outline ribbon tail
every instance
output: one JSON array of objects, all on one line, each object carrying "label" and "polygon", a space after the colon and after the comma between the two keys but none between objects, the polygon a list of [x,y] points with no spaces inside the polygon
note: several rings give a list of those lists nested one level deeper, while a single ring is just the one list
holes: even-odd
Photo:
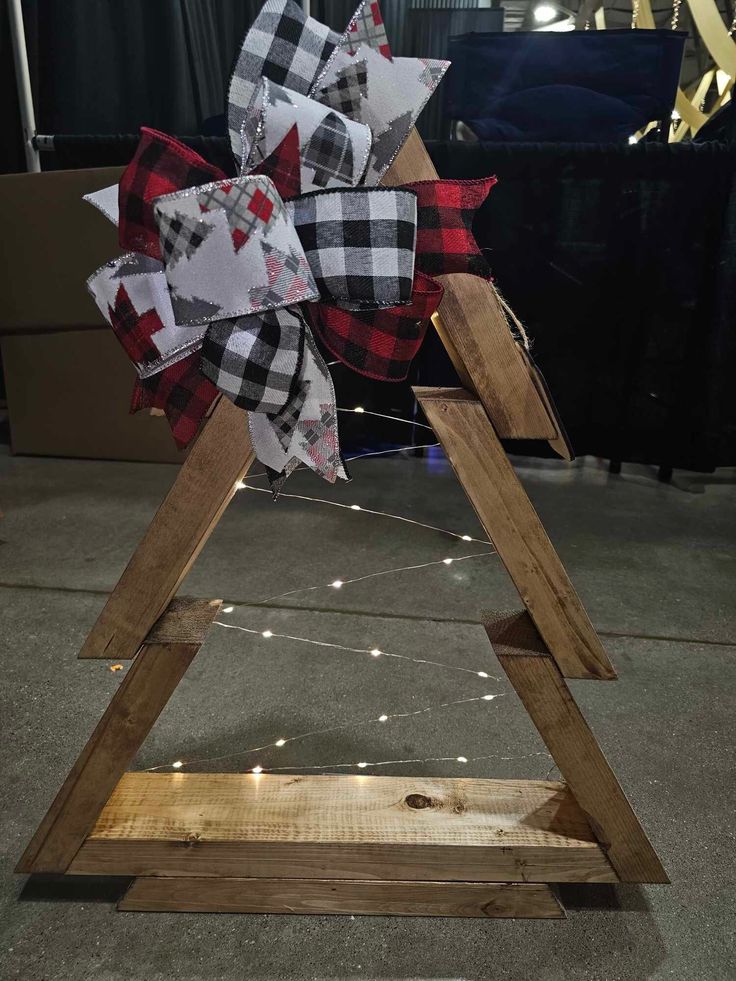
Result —
[{"label": "ribbon tail", "polygon": [[274,497],[278,495],[289,475],[302,463],[332,484],[338,479],[349,479],[340,451],[335,393],[331,377],[308,326],[304,323],[304,354],[302,372],[297,390],[287,405],[277,413],[250,412],[249,417],[249,428],[256,456],[265,467]]}]

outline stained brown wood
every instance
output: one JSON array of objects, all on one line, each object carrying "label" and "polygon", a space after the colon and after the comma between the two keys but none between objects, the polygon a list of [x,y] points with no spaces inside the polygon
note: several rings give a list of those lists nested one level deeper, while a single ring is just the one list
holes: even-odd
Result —
[{"label": "stained brown wood", "polygon": [[414,388],[415,393],[478,515],[555,661],[565,676],[577,678],[614,679],[615,672],[565,570],[478,400],[461,389]]},{"label": "stained brown wood", "polygon": [[487,632],[498,658],[581,808],[586,813],[609,860],[622,881],[633,882],[665,883],[669,881],[659,859],[554,661],[549,655],[528,614],[523,612],[493,619],[486,623]]},{"label": "stained brown wood", "polygon": [[[199,638],[196,643],[177,643],[145,644],[114,696],[20,860],[16,872],[34,872],[60,873],[66,870],[123,775],[197,652],[201,642]],[[180,617],[191,633],[196,620],[196,637],[203,637],[205,619],[213,620],[220,604],[189,600],[176,604]],[[171,612],[163,621],[162,631],[176,633],[173,627],[176,612]]]},{"label": "stained brown wood", "polygon": [[[498,434],[503,438],[547,439],[557,451],[567,451],[554,414],[540,392],[535,369],[515,342],[493,285],[476,276],[465,274],[455,274],[438,278],[446,290],[440,308],[439,336],[447,348],[454,363],[463,365]],[[438,176],[419,134],[414,130],[382,181],[389,186],[420,180],[436,180]]]},{"label": "stained brown wood", "polygon": [[596,840],[588,823],[564,786],[556,782],[349,776],[288,776],[261,774],[126,773],[68,870],[74,874],[169,875],[483,881],[617,881]]},{"label": "stained brown wood", "polygon": [[140,877],[135,880],[117,908],[124,911],[168,911],[191,912],[258,913],[483,917],[564,918],[564,910],[549,886],[538,884],[498,884],[451,882],[332,880],[285,878],[172,878]]},{"label": "stained brown wood", "polygon": [[247,415],[227,399],[222,398],[205,424],[177,478],[143,537],[80,652],[80,658],[108,658],[122,660],[134,657],[155,622],[165,609],[214,528],[236,490],[236,483],[244,476],[254,459],[248,432]]}]

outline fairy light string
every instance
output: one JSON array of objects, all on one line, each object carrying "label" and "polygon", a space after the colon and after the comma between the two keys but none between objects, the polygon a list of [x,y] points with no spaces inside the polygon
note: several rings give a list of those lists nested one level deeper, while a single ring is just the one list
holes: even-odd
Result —
[{"label": "fairy light string", "polygon": [[[415,657],[385,650],[376,646],[369,648],[359,648],[300,636],[278,633],[269,629],[261,630],[215,620],[213,625],[254,635],[258,634],[265,639],[276,638],[354,654],[369,655],[376,659],[380,657],[389,658],[471,674],[481,678],[502,681],[501,677],[489,675],[487,672],[441,662],[435,660]],[[232,612],[234,607],[227,607],[221,612]]]},{"label": "fairy light string", "polygon": [[[504,696],[504,691],[454,700],[418,709],[401,712],[383,713],[375,717],[348,721],[331,726],[280,738],[274,741],[226,754],[175,761],[146,768],[146,772],[153,772],[158,770],[171,768],[179,770],[185,767],[233,760],[249,755],[282,748],[287,745],[326,734],[378,724],[383,725],[393,720],[411,718],[470,703],[489,702]],[[316,768],[335,766],[362,766],[358,763],[319,764]],[[251,770],[259,772],[271,769],[292,768],[290,767],[265,767],[258,763]],[[468,762],[466,757],[451,757],[458,762]],[[384,765],[387,761],[364,765]],[[303,767],[293,767],[299,769]]]},{"label": "fairy light string", "polygon": [[[216,756],[180,759],[146,768],[146,772],[170,769],[177,771],[190,767],[240,759],[250,755],[278,750],[309,739],[341,731],[426,716],[431,713],[482,702],[490,703],[504,696],[507,692],[492,692],[453,700],[412,710],[388,712],[365,719],[353,719],[333,725],[279,738],[267,743]],[[379,518],[388,518],[466,542],[471,542],[492,547],[483,551],[399,567],[289,590],[248,605],[249,607],[262,606],[290,596],[325,588],[340,589],[344,586],[378,577],[455,563],[497,554],[490,541],[473,537],[411,518],[355,504],[348,504],[300,494],[282,493],[279,497],[330,506]],[[368,656],[376,660],[392,659],[423,667],[471,674],[481,679],[499,681],[505,680],[481,670],[386,650],[377,646],[362,648],[264,629],[258,629],[216,620],[213,625],[269,640],[280,639],[341,653]],[[348,769],[362,770],[389,766],[453,762],[463,766],[469,763],[488,761],[514,761],[549,755],[546,750],[518,755],[488,754],[470,757],[463,755],[426,757],[300,765],[265,765],[260,761],[248,768],[252,774],[283,771],[338,771]],[[351,412],[389,420],[432,431],[428,425],[357,407],[351,409],[339,408],[339,412]],[[257,474],[236,483],[235,489],[270,494],[269,488],[255,486],[249,482],[266,474]],[[351,461],[401,452],[416,446],[403,446],[386,450],[357,454]],[[227,605],[220,611],[226,615],[235,612],[236,605]],[[424,444],[424,448],[437,447],[440,443]]]}]

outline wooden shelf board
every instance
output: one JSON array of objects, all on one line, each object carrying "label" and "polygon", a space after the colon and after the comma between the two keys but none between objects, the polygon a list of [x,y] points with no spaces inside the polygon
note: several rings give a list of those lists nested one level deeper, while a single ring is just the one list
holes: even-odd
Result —
[{"label": "wooden shelf board", "polygon": [[596,840],[586,818],[565,787],[557,782],[358,776],[297,776],[239,774],[129,773],[123,777],[68,870],[72,874],[263,876],[508,881],[618,881]]}]

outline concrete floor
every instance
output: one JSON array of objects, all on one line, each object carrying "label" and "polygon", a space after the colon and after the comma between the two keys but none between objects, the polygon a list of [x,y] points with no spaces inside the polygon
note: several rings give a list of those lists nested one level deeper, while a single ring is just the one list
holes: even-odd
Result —
[{"label": "concrete floor", "polygon": [[[621,675],[616,685],[572,683],[575,692],[674,880],[670,887],[574,887],[564,891],[569,914],[565,922],[128,914],[113,911],[118,883],[25,887],[11,869],[122,676],[105,662],[79,663],[75,654],[176,472],[176,467],[0,457],[4,519],[0,525],[0,596],[3,646],[0,916],[0,977],[25,981],[281,979],[699,979],[734,979],[734,720],[736,716],[736,515],[733,470],[706,476],[678,473],[672,485],[660,485],[648,468],[630,467],[614,478],[590,459],[572,466],[518,459],[518,469]],[[239,626],[440,661],[443,668],[216,628],[139,755],[138,767],[202,758],[230,757],[192,768],[245,769],[257,764],[292,767],[417,758],[428,762],[382,767],[380,773],[545,778],[552,764],[508,684],[455,670],[459,666],[501,674],[477,621],[480,609],[513,609],[519,602],[496,557],[480,555],[446,565],[440,560],[487,552],[488,546],[386,518],[288,497],[273,505],[267,495],[246,490],[237,497],[184,585],[184,594],[226,598],[235,609],[221,618]],[[484,535],[443,457],[368,460],[353,464],[353,483],[332,489],[309,475],[295,474],[286,491],[396,514],[482,539]],[[279,738],[348,723],[352,725],[259,754],[246,751]],[[382,724],[358,724],[377,716],[434,707],[434,711]],[[437,705],[494,692],[504,697],[443,707]],[[429,762],[430,757],[460,756],[469,764]],[[362,578],[336,591],[327,583]],[[428,568],[378,573],[433,562]]]}]

